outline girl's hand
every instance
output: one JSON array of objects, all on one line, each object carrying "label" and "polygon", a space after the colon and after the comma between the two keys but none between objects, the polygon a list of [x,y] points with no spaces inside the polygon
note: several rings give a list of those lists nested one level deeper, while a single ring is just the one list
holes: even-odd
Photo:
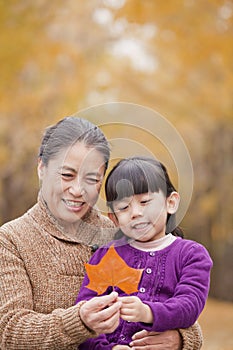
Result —
[{"label": "girl's hand", "polygon": [[117,345],[113,347],[112,350],[126,350],[131,349],[131,350],[133,349],[126,345]]},{"label": "girl's hand", "polygon": [[136,322],[153,323],[153,315],[151,310],[149,306],[143,303],[138,297],[134,296],[129,296],[125,297],[121,297],[117,299],[120,300],[122,304],[120,311],[120,315],[122,319],[131,322]]},{"label": "girl's hand", "polygon": [[118,327],[119,323],[120,311],[121,303],[118,299],[118,295],[116,292],[112,292],[111,294],[99,297],[95,297],[88,301],[83,304],[80,308],[80,315],[81,319],[87,327],[94,331],[98,334],[105,333],[111,333]]}]

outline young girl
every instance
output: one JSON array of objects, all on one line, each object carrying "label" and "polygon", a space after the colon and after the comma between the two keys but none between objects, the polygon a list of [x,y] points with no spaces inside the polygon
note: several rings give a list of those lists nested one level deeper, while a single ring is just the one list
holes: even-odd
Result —
[{"label": "young girl", "polygon": [[[160,332],[170,329],[186,328],[194,324],[204,307],[208,294],[212,261],[206,249],[200,244],[190,240],[182,239],[182,231],[175,224],[175,214],[178,208],[180,198],[170,180],[166,169],[163,164],[152,158],[136,156],[122,160],[112,169],[107,178],[105,188],[107,203],[110,211],[108,216],[118,227],[117,240],[97,250],[91,259],[90,264],[97,265],[106,253],[109,247],[113,244],[120,257],[131,267],[137,269],[143,269],[143,273],[138,287],[138,291],[129,296],[116,287],[122,305],[120,312],[120,324],[114,333],[102,335],[87,341],[78,347],[81,349],[130,349],[131,337],[136,332],[143,329]],[[93,298],[97,293],[86,287],[89,281],[86,274],[77,301]],[[106,294],[110,293],[111,288],[107,288]]]}]

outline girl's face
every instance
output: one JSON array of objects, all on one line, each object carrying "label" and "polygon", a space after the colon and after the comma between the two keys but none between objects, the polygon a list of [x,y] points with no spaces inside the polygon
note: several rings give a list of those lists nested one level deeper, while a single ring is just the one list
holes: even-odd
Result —
[{"label": "girl's face", "polygon": [[110,213],[109,216],[122,231],[127,236],[138,241],[145,242],[155,240],[165,236],[167,216],[168,213],[172,214],[176,212],[179,202],[179,196],[177,192],[173,192],[168,198],[165,197],[161,190],[158,192],[152,192],[134,195],[130,197],[126,197],[113,203],[114,213]]},{"label": "girl's face", "polygon": [[93,148],[87,148],[83,142],[77,142],[77,143],[62,151],[53,159],[49,160],[47,167],[40,160],[38,166],[38,174],[41,181],[41,187],[42,195],[54,217],[58,220],[61,225],[65,227],[70,224],[73,224],[82,218],[95,204],[97,200],[101,186],[105,171],[104,157],[102,153]]}]

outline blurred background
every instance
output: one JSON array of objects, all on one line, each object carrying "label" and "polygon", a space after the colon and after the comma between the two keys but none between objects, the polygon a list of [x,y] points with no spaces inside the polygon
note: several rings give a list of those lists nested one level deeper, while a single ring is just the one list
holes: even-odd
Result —
[{"label": "blurred background", "polygon": [[[232,228],[233,206],[232,174],[233,166],[232,158],[233,142],[233,2],[229,0],[89,0],[85,1],[69,0],[58,0],[49,2],[44,0],[0,0],[0,68],[1,72],[0,87],[0,224],[19,216],[36,201],[38,186],[36,170],[38,148],[44,128],[64,117],[94,105],[116,101],[128,102],[148,107],[160,113],[174,126],[183,138],[191,157],[194,170],[194,188],[191,203],[182,224],[187,237],[201,242],[209,250],[214,262],[211,280],[210,298],[200,320],[205,338],[204,350],[233,350],[233,253],[233,232]],[[92,123],[101,124],[101,116],[89,116]],[[120,130],[127,138],[127,130]]]}]

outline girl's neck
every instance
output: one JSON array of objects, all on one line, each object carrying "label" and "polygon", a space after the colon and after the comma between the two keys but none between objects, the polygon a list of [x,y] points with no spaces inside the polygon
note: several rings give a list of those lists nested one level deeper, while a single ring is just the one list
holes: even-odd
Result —
[{"label": "girl's neck", "polygon": [[156,251],[161,250],[165,248],[171,244],[175,241],[177,237],[174,236],[170,233],[161,238],[153,241],[144,242],[136,241],[130,241],[129,244],[133,247],[140,250],[145,251]]}]

